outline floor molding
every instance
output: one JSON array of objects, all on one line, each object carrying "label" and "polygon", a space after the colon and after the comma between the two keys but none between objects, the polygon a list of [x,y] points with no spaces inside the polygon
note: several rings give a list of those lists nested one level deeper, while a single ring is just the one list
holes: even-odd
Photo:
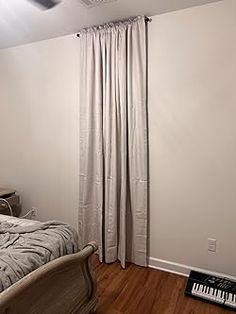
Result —
[{"label": "floor molding", "polygon": [[210,274],[215,276],[226,277],[235,281],[236,281],[236,277],[226,274],[205,269],[190,266],[165,260],[150,257],[148,266],[151,268],[160,270],[184,276],[188,276],[191,270],[199,271],[200,272]]}]

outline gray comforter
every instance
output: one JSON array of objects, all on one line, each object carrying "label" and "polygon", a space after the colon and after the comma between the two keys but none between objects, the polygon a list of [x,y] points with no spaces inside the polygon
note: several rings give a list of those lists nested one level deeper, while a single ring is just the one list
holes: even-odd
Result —
[{"label": "gray comforter", "polygon": [[8,287],[32,271],[46,263],[54,259],[64,255],[74,253],[78,251],[78,245],[77,234],[69,225],[54,221],[50,221],[43,223],[37,222],[36,224],[29,226],[19,226],[6,222],[0,222],[0,292]]}]

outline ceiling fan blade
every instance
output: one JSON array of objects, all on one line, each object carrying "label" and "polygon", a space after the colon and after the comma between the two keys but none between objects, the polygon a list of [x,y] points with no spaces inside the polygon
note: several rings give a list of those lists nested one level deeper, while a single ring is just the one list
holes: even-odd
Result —
[{"label": "ceiling fan blade", "polygon": [[28,0],[37,5],[39,5],[45,9],[49,9],[54,7],[54,6],[58,4],[59,1],[51,0]]}]

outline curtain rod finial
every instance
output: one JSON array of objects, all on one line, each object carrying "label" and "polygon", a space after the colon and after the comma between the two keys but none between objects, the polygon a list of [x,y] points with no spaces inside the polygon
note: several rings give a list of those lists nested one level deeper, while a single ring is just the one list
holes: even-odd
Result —
[{"label": "curtain rod finial", "polygon": [[152,20],[153,19],[149,17],[145,17],[146,22],[151,22]]}]

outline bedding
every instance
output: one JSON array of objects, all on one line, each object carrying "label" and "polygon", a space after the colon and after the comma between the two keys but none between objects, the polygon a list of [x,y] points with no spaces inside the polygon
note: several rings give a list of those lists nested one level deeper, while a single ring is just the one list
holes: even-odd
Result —
[{"label": "bedding", "polygon": [[78,240],[76,231],[71,227],[68,224],[56,221],[40,222],[0,215],[0,292],[1,292],[13,284],[32,271],[46,263],[61,256],[74,253],[78,251]]}]

